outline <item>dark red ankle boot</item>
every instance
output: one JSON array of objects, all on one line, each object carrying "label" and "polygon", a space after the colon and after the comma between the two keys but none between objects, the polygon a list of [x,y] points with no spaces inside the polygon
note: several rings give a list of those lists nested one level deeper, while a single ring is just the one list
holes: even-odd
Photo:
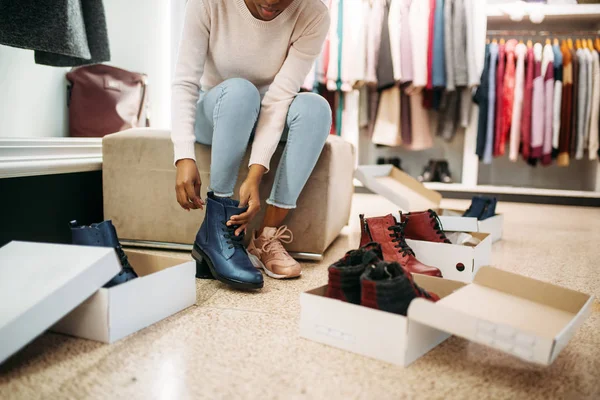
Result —
[{"label": "dark red ankle boot", "polygon": [[445,234],[438,216],[436,212],[430,209],[426,211],[413,213],[401,214],[401,221],[406,224],[404,232],[407,239],[443,243],[451,243]]},{"label": "dark red ankle boot", "polygon": [[404,224],[398,224],[394,216],[390,214],[383,217],[367,218],[365,220],[364,215],[360,215],[361,225],[361,243],[378,242],[381,246],[381,250],[383,254],[383,260],[391,262],[396,261],[409,272],[438,277],[442,277],[440,270],[434,267],[426,265],[417,260],[413,251],[406,242],[404,232]]}]

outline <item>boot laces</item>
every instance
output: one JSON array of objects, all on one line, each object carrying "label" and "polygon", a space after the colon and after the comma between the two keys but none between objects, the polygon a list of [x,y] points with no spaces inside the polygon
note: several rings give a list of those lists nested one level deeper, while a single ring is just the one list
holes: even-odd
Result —
[{"label": "boot laces", "polygon": [[432,221],[434,225],[433,226],[436,231],[436,232],[442,240],[447,243],[451,243],[449,239],[446,236],[443,229],[441,221],[438,215],[434,210],[430,209],[428,210],[430,218]]},{"label": "boot laces", "polygon": [[268,238],[266,240],[261,249],[264,252],[272,252],[279,253],[287,251],[283,248],[283,243],[287,244],[292,243],[293,239],[293,233],[285,224],[276,230],[275,234]]},{"label": "boot laces", "polygon": [[395,225],[388,227],[388,230],[391,231],[390,236],[392,238],[392,242],[397,243],[394,247],[398,249],[398,252],[402,253],[405,257],[410,255],[415,256],[414,252],[407,243],[405,239],[404,231],[407,221],[403,223],[398,223]]},{"label": "boot laces", "polygon": [[226,239],[226,243],[229,244],[229,249],[239,248],[241,249],[245,249],[243,242],[245,236],[243,231],[239,236],[235,236],[235,231],[240,225],[227,226],[225,221],[223,224],[224,228],[222,229],[224,233],[224,238]]}]

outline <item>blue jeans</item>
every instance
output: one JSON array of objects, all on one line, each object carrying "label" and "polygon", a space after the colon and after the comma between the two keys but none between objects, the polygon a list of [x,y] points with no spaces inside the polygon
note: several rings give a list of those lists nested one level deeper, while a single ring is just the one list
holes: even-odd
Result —
[{"label": "blue jeans", "polygon": [[[195,129],[196,140],[200,143],[211,146],[210,188],[218,197],[232,197],[240,166],[251,139],[261,107],[261,97],[256,87],[248,81],[240,78],[234,78],[225,81],[206,92],[201,92],[198,102]],[[326,100],[318,95],[310,93],[299,93],[289,107],[283,138],[287,137],[284,151],[278,166],[273,187],[267,203],[280,208],[291,209],[295,208],[298,197],[316,164],[329,133],[331,124],[331,109]]]}]

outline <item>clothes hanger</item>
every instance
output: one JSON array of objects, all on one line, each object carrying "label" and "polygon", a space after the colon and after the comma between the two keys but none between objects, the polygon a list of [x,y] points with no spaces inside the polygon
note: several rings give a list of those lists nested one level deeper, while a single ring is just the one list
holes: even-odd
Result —
[{"label": "clothes hanger", "polygon": [[486,44],[490,44],[491,43],[490,38],[487,38],[486,40]]},{"label": "clothes hanger", "polygon": [[527,42],[527,46],[528,48],[532,48],[533,47],[533,43],[532,40],[528,40]]},{"label": "clothes hanger", "polygon": [[596,50],[600,52],[600,37],[596,38],[595,44]]},{"label": "clothes hanger", "polygon": [[575,48],[579,50],[580,49],[582,49],[582,44],[581,39],[576,39],[575,44]]},{"label": "clothes hanger", "polygon": [[505,40],[506,39],[502,38],[500,40],[500,45],[505,45]]},{"label": "clothes hanger", "polygon": [[498,42],[498,41],[495,37],[492,41],[493,44],[497,44]]},{"label": "clothes hanger", "polygon": [[553,45],[558,46],[560,46],[559,40],[558,38],[554,38],[554,40]]},{"label": "clothes hanger", "polygon": [[588,38],[587,41],[587,48],[591,50],[594,50],[594,46],[593,42],[591,38]]},{"label": "clothes hanger", "polygon": [[567,41],[567,45],[570,50],[573,50],[574,48],[573,41],[570,37]]},{"label": "clothes hanger", "polygon": [[520,38],[519,43],[519,44],[523,44],[524,43],[522,38],[521,40]]},{"label": "clothes hanger", "polygon": [[547,38],[545,42],[546,45],[551,45],[551,41],[550,38]]}]

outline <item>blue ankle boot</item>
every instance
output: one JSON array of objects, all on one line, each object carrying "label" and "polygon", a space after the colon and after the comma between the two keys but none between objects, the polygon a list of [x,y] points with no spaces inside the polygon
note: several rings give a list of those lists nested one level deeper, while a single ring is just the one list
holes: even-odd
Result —
[{"label": "blue ankle boot", "polygon": [[205,218],[195,239],[192,255],[197,262],[197,278],[205,278],[210,274],[216,279],[233,287],[241,289],[259,289],[263,287],[263,277],[261,272],[252,265],[243,243],[244,234],[235,237],[235,226],[229,227],[225,225],[233,215],[238,215],[246,211],[246,208],[239,208],[239,202],[228,198],[217,198],[212,192],[208,194]]},{"label": "blue ankle boot", "polygon": [[474,196],[471,205],[467,211],[462,215],[465,217],[472,217],[476,218],[481,221],[494,216],[497,202],[497,199],[493,197],[479,196]]},{"label": "blue ankle boot", "polygon": [[122,268],[121,272],[110,281],[103,287],[109,288],[128,281],[137,278],[138,276],[130,265],[127,257],[121,247],[116,230],[111,221],[106,221],[88,226],[80,225],[75,220],[70,222],[70,226],[72,235],[72,243],[78,245],[104,247],[110,247],[114,248],[120,260]]}]

